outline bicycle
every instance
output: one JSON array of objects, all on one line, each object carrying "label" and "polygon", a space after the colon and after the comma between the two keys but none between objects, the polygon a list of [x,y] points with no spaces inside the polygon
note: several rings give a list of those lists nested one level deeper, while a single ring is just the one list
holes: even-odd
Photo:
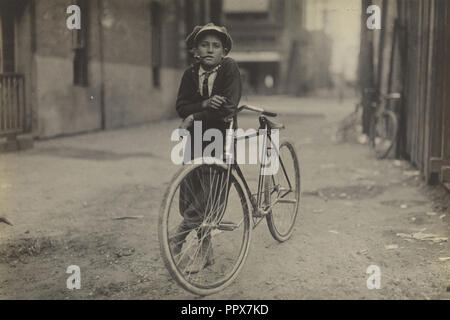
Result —
[{"label": "bicycle", "polygon": [[[225,151],[226,158],[230,156],[231,150],[239,140],[262,136],[263,142],[257,192],[251,193],[249,186],[238,164],[233,161],[226,163],[197,164],[193,163],[185,165],[177,172],[170,183],[164,196],[160,211],[158,231],[161,255],[165,265],[173,279],[183,288],[192,293],[203,296],[218,292],[232,283],[240,272],[248,255],[252,229],[256,228],[262,220],[266,219],[270,233],[278,242],[284,242],[291,237],[298,212],[300,200],[300,170],[297,156],[292,143],[283,138],[278,145],[272,138],[271,130],[281,130],[285,126],[267,119],[278,115],[256,107],[245,105],[238,108],[233,115],[245,110],[260,113],[259,120],[261,130],[250,135],[236,136],[227,135]],[[182,209],[191,212],[201,212],[200,220],[180,231],[180,227],[187,220],[180,215]],[[205,259],[209,259],[209,253],[214,250],[215,261],[205,261],[204,267],[199,270],[191,270],[190,266],[204,253]],[[279,162],[279,169],[275,172],[267,172],[266,159],[271,156],[275,151],[275,157]],[[233,128],[233,120],[229,117],[229,129]],[[184,239],[179,240],[182,234]]]},{"label": "bicycle", "polygon": [[391,93],[383,96],[384,104],[380,100],[372,102],[371,106],[372,110],[372,118],[370,124],[369,137],[370,145],[374,150],[377,158],[382,159],[386,158],[393,148],[397,141],[398,131],[398,121],[395,109],[385,105],[393,100],[397,100],[401,99],[401,93]]},{"label": "bicycle", "polygon": [[336,134],[337,140],[342,142],[354,140],[362,144],[370,143],[370,123],[373,111],[377,108],[371,108],[376,90],[373,88],[364,88],[362,91],[361,99],[356,103],[353,112],[351,113],[340,121]]}]

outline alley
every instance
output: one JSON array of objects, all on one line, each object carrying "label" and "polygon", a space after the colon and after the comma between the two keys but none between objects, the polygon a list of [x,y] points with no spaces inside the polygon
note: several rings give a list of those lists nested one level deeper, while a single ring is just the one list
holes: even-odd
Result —
[{"label": "alley", "polygon": [[[279,245],[270,235],[264,222],[254,230],[249,256],[242,271],[234,283],[222,292],[209,297],[216,299],[447,299],[450,283],[449,209],[440,190],[424,185],[417,171],[404,160],[376,160],[367,145],[335,141],[335,133],[341,119],[353,110],[355,101],[346,100],[340,104],[334,100],[322,98],[293,98],[281,96],[265,97],[244,97],[242,102],[263,106],[280,113],[280,119],[287,127],[280,135],[294,142],[300,160],[302,195],[300,211],[293,236],[289,241]],[[174,119],[124,129],[91,133],[36,142],[33,150],[0,155],[0,216],[6,216],[15,226],[0,224],[0,299],[191,299],[196,297],[184,291],[171,279],[160,258],[157,228],[159,209],[163,194],[171,178],[178,168],[170,160],[172,130],[178,126],[180,120]],[[66,289],[67,268],[75,264],[81,269],[81,290]],[[378,266],[381,273],[381,288],[368,289],[366,269],[372,265]],[[250,114],[243,114],[239,120],[240,127],[257,127],[257,118]]]}]

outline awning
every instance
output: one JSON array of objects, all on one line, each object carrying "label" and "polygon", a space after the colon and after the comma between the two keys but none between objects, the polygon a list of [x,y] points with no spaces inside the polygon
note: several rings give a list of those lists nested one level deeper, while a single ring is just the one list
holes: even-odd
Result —
[{"label": "awning", "polygon": [[281,59],[280,54],[277,52],[265,51],[246,51],[244,52],[231,52],[229,56],[238,62],[279,62]]}]

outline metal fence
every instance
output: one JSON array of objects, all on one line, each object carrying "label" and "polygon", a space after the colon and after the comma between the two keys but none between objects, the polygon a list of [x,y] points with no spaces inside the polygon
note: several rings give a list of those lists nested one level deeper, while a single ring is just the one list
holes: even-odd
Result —
[{"label": "metal fence", "polygon": [[17,135],[24,132],[25,120],[25,80],[24,75],[12,73],[0,74],[0,137]]}]

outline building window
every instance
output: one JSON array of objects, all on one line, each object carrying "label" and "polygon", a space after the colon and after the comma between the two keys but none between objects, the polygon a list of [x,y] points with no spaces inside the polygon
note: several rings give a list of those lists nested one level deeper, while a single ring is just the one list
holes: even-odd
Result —
[{"label": "building window", "polygon": [[160,74],[162,50],[161,38],[162,36],[162,9],[160,3],[155,1],[151,3],[151,41],[152,63],[152,69],[153,85],[155,88],[159,88],[161,84]]},{"label": "building window", "polygon": [[15,37],[14,19],[13,15],[3,14],[0,17],[0,72],[9,73],[15,73]]},{"label": "building window", "polygon": [[239,13],[243,12],[250,13],[258,13],[267,12],[269,9],[269,0],[244,0],[246,1],[238,0],[224,0],[223,4],[223,8],[224,12],[229,13]]},{"label": "building window", "polygon": [[88,43],[89,13],[89,9],[88,0],[78,0],[76,4],[80,7],[81,13],[81,29],[72,31],[72,47],[74,52],[73,69],[73,84],[76,86],[82,86],[84,87],[88,86]]},{"label": "building window", "polygon": [[240,0],[224,0],[223,5],[223,9],[228,19],[238,19],[240,20],[248,18],[251,19],[267,19],[269,12],[269,0],[248,0],[244,1]]}]

